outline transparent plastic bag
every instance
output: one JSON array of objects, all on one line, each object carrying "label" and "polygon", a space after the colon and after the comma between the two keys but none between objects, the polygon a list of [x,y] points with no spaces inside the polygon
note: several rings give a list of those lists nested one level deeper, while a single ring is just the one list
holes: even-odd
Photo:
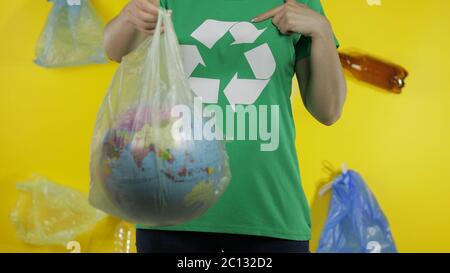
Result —
[{"label": "transparent plastic bag", "polygon": [[327,219],[322,232],[317,252],[322,253],[390,253],[397,252],[396,247],[387,220],[377,202],[374,196],[359,174],[351,170],[347,170],[337,177],[332,184],[332,197]]},{"label": "transparent plastic bag", "polygon": [[17,184],[17,188],[20,192],[15,208],[11,211],[10,218],[16,229],[18,235],[21,240],[27,243],[35,245],[58,245],[65,246],[68,242],[73,240],[79,235],[89,231],[101,220],[107,215],[89,205],[87,195],[68,187],[56,184],[39,175],[35,175],[28,181]]},{"label": "transparent plastic bag", "polygon": [[[171,112],[175,106],[180,105],[192,109],[194,95],[189,86],[183,68],[179,45],[169,14],[161,8],[154,36],[145,40],[137,49],[123,58],[99,111],[91,145],[91,160],[90,164],[91,180],[90,201],[93,206],[129,222],[154,226],[175,225],[196,218],[210,208],[224,192],[230,180],[230,171],[223,141],[213,140],[193,140],[186,137],[174,138],[171,131],[178,119],[172,117]],[[164,24],[164,34],[159,32]],[[180,132],[180,136],[187,136]]]},{"label": "transparent plastic bag", "polygon": [[96,13],[89,0],[48,0],[53,2],[53,7],[47,21],[36,47],[36,56],[35,63],[44,67],[55,67],[74,66],[95,63],[107,63],[107,59],[103,47],[103,31],[104,25],[101,19]]}]

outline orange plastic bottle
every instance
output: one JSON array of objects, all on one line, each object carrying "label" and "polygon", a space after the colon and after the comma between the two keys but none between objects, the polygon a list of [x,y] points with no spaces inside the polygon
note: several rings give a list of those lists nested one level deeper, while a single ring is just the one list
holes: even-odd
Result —
[{"label": "orange plastic bottle", "polygon": [[408,72],[401,66],[384,61],[368,55],[360,54],[353,54],[339,53],[340,60],[344,68],[351,72],[352,75],[357,79],[395,93],[401,93],[402,88],[405,86],[405,79],[408,75]]}]

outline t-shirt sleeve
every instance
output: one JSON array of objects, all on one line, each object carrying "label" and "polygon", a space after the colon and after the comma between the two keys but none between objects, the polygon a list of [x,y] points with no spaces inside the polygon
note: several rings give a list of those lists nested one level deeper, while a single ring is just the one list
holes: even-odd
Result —
[{"label": "t-shirt sleeve", "polygon": [[[305,58],[310,56],[311,52],[311,46],[312,42],[310,37],[304,36],[302,35],[296,45],[295,48],[296,60],[300,59]],[[320,14],[324,16],[326,16],[320,0],[309,0],[306,4],[307,6]],[[334,39],[336,46],[336,48],[338,48],[340,44],[335,35],[334,34]]]}]

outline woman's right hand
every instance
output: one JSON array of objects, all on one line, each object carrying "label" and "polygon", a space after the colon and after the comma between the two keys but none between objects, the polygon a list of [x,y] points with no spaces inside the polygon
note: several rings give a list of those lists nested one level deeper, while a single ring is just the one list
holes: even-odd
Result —
[{"label": "woman's right hand", "polygon": [[[123,57],[139,46],[147,37],[155,32],[159,11],[159,0],[130,0],[126,6],[121,10],[120,14],[108,23],[105,27],[104,44],[105,50],[109,58],[120,63]],[[161,26],[161,31],[164,31],[164,25]],[[172,13],[169,9],[169,15]]]},{"label": "woman's right hand", "polygon": [[159,0],[131,0],[122,11],[121,16],[138,31],[148,34],[153,34],[155,30],[159,12]]}]

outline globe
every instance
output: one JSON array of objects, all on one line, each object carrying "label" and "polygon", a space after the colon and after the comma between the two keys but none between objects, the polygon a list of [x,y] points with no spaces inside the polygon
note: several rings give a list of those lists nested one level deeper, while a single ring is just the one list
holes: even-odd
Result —
[{"label": "globe", "polygon": [[175,225],[196,218],[208,210],[225,191],[230,180],[230,174],[227,156],[222,142],[214,140],[174,140],[171,134],[171,130],[173,122],[167,112],[160,111],[156,112],[148,108],[142,108],[128,110],[119,117],[115,127],[110,129],[105,135],[96,169],[100,170],[101,183],[104,192],[120,217],[131,222],[156,226]]}]

